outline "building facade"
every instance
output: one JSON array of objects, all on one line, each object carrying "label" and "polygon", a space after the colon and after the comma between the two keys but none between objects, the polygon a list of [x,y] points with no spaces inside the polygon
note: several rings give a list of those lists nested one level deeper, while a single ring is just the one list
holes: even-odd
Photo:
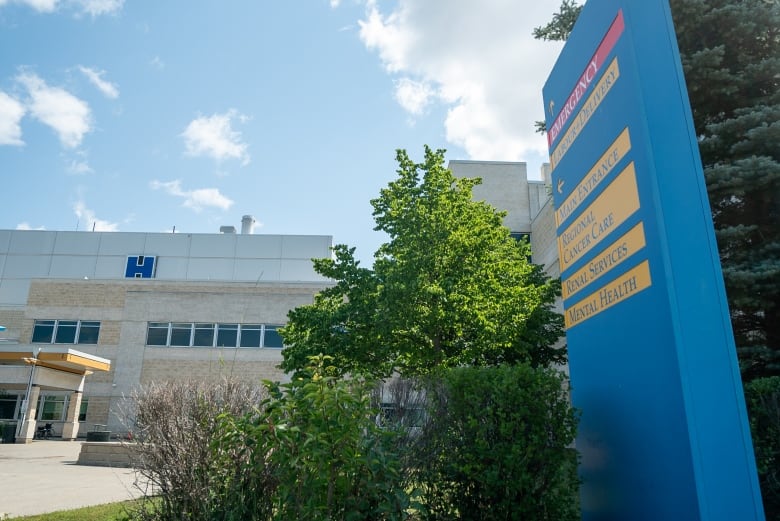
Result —
[{"label": "building facade", "polygon": [[[0,332],[0,420],[21,420],[26,410],[24,399],[29,389],[33,402],[30,409],[37,423],[52,423],[56,434],[77,431],[82,435],[95,425],[103,425],[116,435],[127,430],[123,403],[139,386],[169,380],[215,380],[228,376],[254,382],[287,379],[279,367],[283,346],[278,331],[292,308],[311,303],[318,292],[332,284],[314,271],[311,259],[331,256],[332,236],[252,235],[253,218],[245,215],[241,234],[230,225],[213,234],[38,231],[0,230],[0,324],[7,328]],[[540,264],[551,277],[559,276],[548,164],[542,168],[542,181],[528,180],[525,162],[451,161],[448,166],[456,177],[481,177],[482,183],[474,188],[474,197],[507,212],[505,223],[515,237],[530,239],[533,263]],[[57,387],[56,380],[33,382],[32,368],[22,360],[57,356],[64,350],[84,363],[70,368],[84,375],[83,384]],[[51,366],[38,375],[57,370]]]},{"label": "building facade", "polygon": [[180,379],[213,380],[229,376],[259,383],[260,379],[285,380],[285,375],[277,367],[281,360],[282,341],[277,329],[285,323],[288,310],[313,302],[314,295],[330,283],[314,272],[311,259],[331,256],[331,236],[286,236],[238,234],[229,226],[218,234],[184,234],[99,232],[0,231],[0,323],[7,328],[0,335],[0,420],[22,420],[27,389],[17,374],[33,369],[21,364],[19,353],[47,354],[66,347],[110,363],[110,369],[86,375],[78,409],[74,412],[75,391],[28,380],[39,396],[34,405],[36,421],[52,423],[58,435],[67,422],[69,413],[85,424],[82,434],[95,425],[104,425],[115,434],[128,430],[121,415],[124,400],[138,387],[151,382]]}]

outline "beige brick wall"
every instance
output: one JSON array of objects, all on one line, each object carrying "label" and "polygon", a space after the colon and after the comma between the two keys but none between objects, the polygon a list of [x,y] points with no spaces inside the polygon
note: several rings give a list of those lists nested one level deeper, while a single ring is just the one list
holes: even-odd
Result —
[{"label": "beige brick wall", "polygon": [[252,383],[258,383],[264,379],[276,381],[285,379],[284,373],[276,367],[279,362],[273,361],[251,361],[187,360],[179,360],[174,363],[168,360],[145,360],[143,364],[141,384],[147,385],[153,382],[176,381],[218,381],[223,378],[229,377]]},{"label": "beige brick wall", "polygon": [[101,321],[99,339],[98,341],[99,345],[115,345],[119,344],[121,325],[120,321],[103,320],[105,321]]},{"label": "beige brick wall", "polygon": [[91,430],[94,424],[109,424],[109,399],[105,397],[89,396],[85,395],[88,399],[87,413],[85,422],[81,424],[80,430],[84,429],[79,435],[84,435],[89,430]]},{"label": "beige brick wall", "polygon": [[45,307],[59,306],[71,308],[76,307],[121,308],[124,304],[126,289],[124,285],[113,283],[102,283],[91,281],[71,281],[57,282],[32,280],[28,297],[28,307],[40,306]]}]

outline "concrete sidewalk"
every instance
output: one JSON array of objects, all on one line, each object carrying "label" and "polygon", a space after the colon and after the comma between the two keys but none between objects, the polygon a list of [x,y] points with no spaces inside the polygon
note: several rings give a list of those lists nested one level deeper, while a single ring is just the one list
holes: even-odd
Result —
[{"label": "concrete sidewalk", "polygon": [[5,514],[11,517],[44,513],[127,500],[141,496],[142,492],[135,485],[135,475],[132,469],[76,465],[82,441],[36,440],[29,444],[0,444],[0,520]]}]

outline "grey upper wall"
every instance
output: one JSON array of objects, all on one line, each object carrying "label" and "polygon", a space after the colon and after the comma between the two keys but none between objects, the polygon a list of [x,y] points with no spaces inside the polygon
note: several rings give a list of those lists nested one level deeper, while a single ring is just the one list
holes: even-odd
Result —
[{"label": "grey upper wall", "polygon": [[546,203],[550,196],[549,187],[549,165],[545,164],[542,168],[543,181],[528,180],[526,163],[520,162],[478,161],[470,160],[452,160],[447,164],[454,176],[461,178],[481,178],[482,183],[473,188],[473,199],[484,201],[498,209],[508,212],[503,223],[513,232],[530,233],[533,221]]},{"label": "grey upper wall", "polygon": [[189,281],[314,282],[327,280],[313,270],[311,259],[331,257],[332,237],[315,235],[196,234],[14,230],[0,230],[0,306],[24,306],[31,280],[36,278],[61,279],[87,278],[100,280],[124,279],[129,256],[155,257],[155,280]]}]

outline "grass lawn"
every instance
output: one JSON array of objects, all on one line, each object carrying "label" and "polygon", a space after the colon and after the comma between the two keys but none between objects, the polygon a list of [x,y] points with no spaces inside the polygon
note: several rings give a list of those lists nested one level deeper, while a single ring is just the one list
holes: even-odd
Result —
[{"label": "grass lawn", "polygon": [[134,505],[135,501],[125,501],[71,510],[61,511],[51,513],[28,516],[8,518],[3,518],[3,521],[43,521],[128,521],[128,516],[126,511]]}]

